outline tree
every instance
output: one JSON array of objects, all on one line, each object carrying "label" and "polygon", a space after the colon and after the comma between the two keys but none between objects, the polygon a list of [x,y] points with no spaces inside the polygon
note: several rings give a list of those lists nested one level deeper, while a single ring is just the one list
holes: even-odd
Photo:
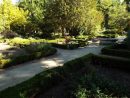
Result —
[{"label": "tree", "polygon": [[126,25],[126,23],[125,23],[129,15],[128,14],[126,11],[126,5],[123,3],[119,1],[121,0],[99,0],[98,5],[99,3],[98,7],[100,11],[101,10],[103,12],[104,18],[104,25],[105,29],[113,28],[117,28],[118,29],[123,30],[123,29]]},{"label": "tree", "polygon": [[120,32],[124,30],[124,29],[127,25],[127,21],[129,17],[130,19],[130,16],[128,12],[126,10],[126,5],[124,4],[119,3],[121,2],[115,2],[113,3],[114,7],[113,5],[111,9],[110,8],[109,17],[109,25],[110,27],[118,29]]},{"label": "tree", "polygon": [[44,17],[44,13],[45,9],[44,10],[45,4],[46,1],[47,3],[47,0],[21,0],[18,6],[21,8],[22,8],[26,11],[27,9],[29,11],[29,15],[30,21],[34,23],[38,23],[42,21]]},{"label": "tree", "polygon": [[2,4],[0,4],[0,16],[2,16],[1,21],[3,22],[0,22],[0,24],[2,28],[1,30],[6,29],[10,29],[10,25],[13,23],[21,24],[25,23],[27,18],[27,12],[28,14],[27,10],[26,12],[21,9],[20,9],[16,6],[12,4],[11,0],[3,0]]},{"label": "tree", "polygon": [[98,0],[98,6],[99,10],[101,10],[104,16],[104,25],[105,29],[108,29],[109,27],[108,23],[109,25],[109,13],[113,3],[112,4],[112,0]]},{"label": "tree", "polygon": [[96,25],[100,26],[99,25],[102,21],[102,14],[98,11],[97,10],[97,4],[96,0],[50,0],[47,4],[46,6],[45,19],[47,23],[52,23],[55,28],[55,30],[60,29],[61,29],[62,34],[64,34],[66,30],[66,28],[72,29],[70,28],[74,27],[81,27],[86,28],[84,29],[90,32],[96,28]]}]

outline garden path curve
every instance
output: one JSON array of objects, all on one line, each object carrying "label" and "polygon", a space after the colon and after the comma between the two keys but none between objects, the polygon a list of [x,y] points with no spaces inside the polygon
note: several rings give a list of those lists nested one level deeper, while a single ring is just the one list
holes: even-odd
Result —
[{"label": "garden path curve", "polygon": [[55,55],[44,58],[37,60],[32,61],[27,63],[21,64],[17,66],[12,67],[5,70],[0,70],[0,91],[12,86],[13,86],[22,82],[30,78],[39,73],[48,68],[52,68],[57,66],[61,66],[66,62],[75,58],[77,58],[90,53],[99,54],[101,50],[104,46],[99,46],[91,45],[84,48],[81,48],[73,50],[68,50],[58,49],[58,51]]}]

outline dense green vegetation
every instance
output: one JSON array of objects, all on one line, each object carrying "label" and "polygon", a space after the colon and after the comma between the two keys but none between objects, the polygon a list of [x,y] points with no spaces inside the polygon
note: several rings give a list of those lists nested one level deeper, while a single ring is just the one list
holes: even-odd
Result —
[{"label": "dense green vegetation", "polygon": [[[118,98],[127,97],[125,96],[129,97],[129,88],[127,88],[116,81],[110,79],[98,73],[98,70],[96,69],[100,64],[95,65],[95,67],[91,65],[97,63],[95,62],[98,58],[101,61],[104,67],[119,68],[126,70],[124,64],[124,62],[120,63],[120,66],[106,66],[105,60],[104,56],[97,56],[92,54],[88,54],[90,55],[87,55],[65,63],[63,67],[59,67],[51,69],[50,69],[39,74],[29,80],[22,83],[14,87],[9,88],[1,92],[0,93],[0,98],[9,98],[7,97],[14,98],[26,98],[33,96],[33,97],[37,95],[38,93],[42,93],[64,81],[69,81],[66,86],[68,90],[63,92],[68,94],[67,95],[68,97],[83,98],[88,98],[92,97],[101,98],[109,98],[120,97]],[[111,64],[115,65],[118,63],[114,63],[118,60],[115,60],[110,58],[109,60],[113,60],[111,62]]]},{"label": "dense green vegetation", "polygon": [[31,45],[27,46],[24,48],[23,48],[26,52],[26,54],[15,56],[13,54],[8,56],[2,55],[1,53],[0,58],[0,69],[2,69],[13,66],[26,62],[33,60],[38,59],[42,57],[44,57],[55,54],[57,51],[56,49],[51,47],[50,45],[44,44],[40,44],[38,45]]},{"label": "dense green vegetation", "polygon": [[104,0],[106,1],[98,0],[70,0],[72,1],[66,0],[21,0],[16,4],[15,5],[11,3],[11,0],[1,0],[3,1],[0,5],[0,22],[0,32],[7,30],[11,30],[24,37],[28,37],[30,36],[34,37],[47,38],[54,38],[63,36],[67,33],[72,36],[76,36],[81,34],[86,35],[90,38],[100,35],[99,32],[103,31],[105,27],[105,29],[117,29],[117,31],[121,33],[123,31],[127,24],[126,22],[129,17],[129,14],[126,9],[126,3],[123,3],[117,0]]},{"label": "dense green vegetation", "polygon": [[64,66],[51,69],[49,69],[43,72],[24,82],[13,87],[8,88],[5,90],[0,92],[0,98],[36,98],[37,95],[44,93],[54,87],[65,82],[67,90],[64,91],[67,97],[65,98],[125,98],[130,97],[130,85],[124,82],[127,80],[119,81],[113,78],[112,75],[108,76],[106,72],[113,70],[116,72],[116,78],[121,77],[117,74],[123,73],[129,73],[130,67],[130,10],[129,0],[125,0],[122,2],[119,0],[19,0],[19,2],[15,4],[12,3],[11,0],[0,0],[0,43],[6,43],[14,48],[23,50],[26,54],[16,56],[15,55],[0,53],[0,69],[2,69],[20,64],[29,61],[37,59],[54,54],[58,51],[53,47],[65,49],[74,49],[88,45],[89,41],[96,42],[100,40],[96,38],[105,38],[114,42],[116,42],[118,36],[127,36],[124,43],[122,43],[111,46],[106,47],[101,50],[102,54],[98,55],[90,54],[83,57],[72,60],[64,64]]}]

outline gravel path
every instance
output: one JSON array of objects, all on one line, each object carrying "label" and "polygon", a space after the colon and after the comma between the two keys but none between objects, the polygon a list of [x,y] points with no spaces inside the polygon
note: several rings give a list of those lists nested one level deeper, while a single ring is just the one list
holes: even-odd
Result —
[{"label": "gravel path", "polygon": [[57,54],[54,55],[49,57],[43,58],[39,60],[35,60],[27,63],[21,64],[19,66],[15,66],[7,69],[5,70],[0,70],[0,91],[5,89],[6,88],[13,86],[22,82],[30,78],[39,73],[48,68],[52,68],[57,66],[61,66],[66,62],[75,58],[80,57],[89,53],[99,54],[101,49],[105,46],[100,46],[90,45],[92,46],[88,46],[84,48],[80,48],[75,50],[66,50],[58,49],[58,50]]}]

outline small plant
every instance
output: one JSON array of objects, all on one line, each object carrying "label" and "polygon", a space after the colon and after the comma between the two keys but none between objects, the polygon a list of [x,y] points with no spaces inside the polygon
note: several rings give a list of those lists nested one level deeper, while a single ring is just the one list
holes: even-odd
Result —
[{"label": "small plant", "polygon": [[4,56],[1,52],[0,54],[0,59],[3,59],[4,57]]}]

